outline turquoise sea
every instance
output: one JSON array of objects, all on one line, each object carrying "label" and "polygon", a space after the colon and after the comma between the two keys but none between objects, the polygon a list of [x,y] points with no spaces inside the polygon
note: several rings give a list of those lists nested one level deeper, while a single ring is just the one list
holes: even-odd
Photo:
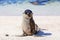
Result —
[{"label": "turquoise sea", "polygon": [[[60,2],[60,0],[37,0],[39,1],[35,0],[0,0],[0,5],[12,4],[18,4],[16,3],[21,4],[25,2],[30,2],[28,3],[33,2],[35,2],[36,1],[40,3],[42,3],[42,1],[48,2],[53,2],[57,1]],[[44,3],[45,2],[43,2],[43,3]]]},{"label": "turquoise sea", "polygon": [[[33,11],[34,15],[45,16],[60,16],[60,2],[58,0],[52,1],[52,0],[46,3],[46,5],[34,5],[30,3],[29,4],[29,0],[20,0],[14,1],[16,0],[13,1],[9,0],[11,1],[7,0],[0,0],[0,16],[18,16],[22,15],[23,12],[27,9],[29,9]],[[17,2],[17,3],[16,4],[16,2]]]}]

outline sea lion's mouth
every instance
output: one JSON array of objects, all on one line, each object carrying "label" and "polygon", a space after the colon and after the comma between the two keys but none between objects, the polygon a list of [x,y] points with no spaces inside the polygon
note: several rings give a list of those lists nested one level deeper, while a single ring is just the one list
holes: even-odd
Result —
[{"label": "sea lion's mouth", "polygon": [[31,17],[27,17],[26,19],[31,19]]},{"label": "sea lion's mouth", "polygon": [[28,14],[29,17],[32,17],[30,16],[32,15]]}]

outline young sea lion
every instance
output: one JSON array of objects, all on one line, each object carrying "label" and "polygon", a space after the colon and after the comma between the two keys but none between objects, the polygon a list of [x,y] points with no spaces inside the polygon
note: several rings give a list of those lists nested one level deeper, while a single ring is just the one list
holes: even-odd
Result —
[{"label": "young sea lion", "polygon": [[38,27],[35,23],[33,19],[33,14],[31,10],[28,9],[24,11],[23,15],[22,28],[23,32],[23,36],[30,36],[37,33],[37,29]]}]

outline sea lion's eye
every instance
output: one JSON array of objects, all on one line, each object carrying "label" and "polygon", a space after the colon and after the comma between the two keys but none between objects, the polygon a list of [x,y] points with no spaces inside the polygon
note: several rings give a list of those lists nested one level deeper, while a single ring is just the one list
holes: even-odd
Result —
[{"label": "sea lion's eye", "polygon": [[25,10],[25,12],[23,13],[27,14],[31,14],[33,12],[30,10]]},{"label": "sea lion's eye", "polygon": [[27,12],[24,13],[27,14]]},{"label": "sea lion's eye", "polygon": [[25,12],[25,14],[31,14],[26,12]]}]

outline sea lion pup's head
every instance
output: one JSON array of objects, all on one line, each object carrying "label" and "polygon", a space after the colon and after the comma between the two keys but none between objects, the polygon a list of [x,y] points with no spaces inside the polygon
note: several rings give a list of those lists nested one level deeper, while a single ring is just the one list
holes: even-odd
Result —
[{"label": "sea lion pup's head", "polygon": [[28,19],[32,18],[33,16],[33,14],[31,10],[27,9],[26,9],[23,14],[24,17]]}]

